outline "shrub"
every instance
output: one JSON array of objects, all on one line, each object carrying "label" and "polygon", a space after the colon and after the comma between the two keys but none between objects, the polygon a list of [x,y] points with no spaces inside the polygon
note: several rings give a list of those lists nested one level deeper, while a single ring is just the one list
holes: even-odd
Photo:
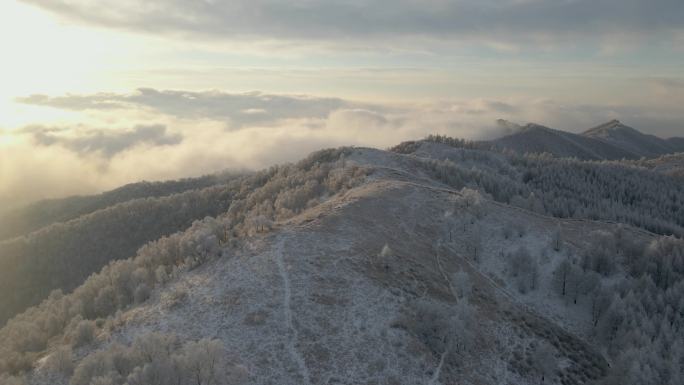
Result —
[{"label": "shrub", "polygon": [[150,289],[148,285],[144,283],[141,283],[136,289],[134,295],[134,299],[136,304],[139,304],[147,300],[150,296]]},{"label": "shrub", "polygon": [[74,330],[71,336],[71,345],[74,347],[79,347],[90,343],[94,340],[95,336],[95,325],[93,321],[87,320],[81,320],[77,325]]},{"label": "shrub", "polygon": [[71,347],[67,346],[62,346],[57,349],[51,354],[47,358],[45,362],[45,368],[55,373],[58,373],[66,376],[70,376],[74,369],[74,365],[72,351]]}]

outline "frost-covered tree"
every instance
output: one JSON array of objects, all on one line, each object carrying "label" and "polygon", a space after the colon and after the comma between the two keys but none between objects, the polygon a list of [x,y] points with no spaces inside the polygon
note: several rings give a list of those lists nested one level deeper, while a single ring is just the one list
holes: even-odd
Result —
[{"label": "frost-covered tree", "polygon": [[26,379],[22,376],[0,375],[0,383],[4,385],[27,385],[27,383]]},{"label": "frost-covered tree", "polygon": [[584,255],[582,262],[582,267],[586,270],[592,270],[605,276],[610,275],[616,268],[618,249],[615,237],[611,232],[599,230],[591,233],[590,238],[590,243]]},{"label": "frost-covered tree", "polygon": [[226,374],[228,363],[226,359],[227,354],[221,342],[216,340],[203,339],[197,342],[191,342],[185,345],[180,356],[180,363],[188,379],[188,383],[193,383],[197,385],[227,385],[226,380]]},{"label": "frost-covered tree", "polygon": [[[335,168],[339,157],[349,149],[318,151],[297,164],[275,167],[209,190],[200,190],[199,196],[190,191],[185,195],[168,197],[161,201],[139,202],[134,204],[144,206],[137,215],[149,215],[131,225],[127,219],[115,225],[128,227],[125,231],[144,231],[150,218],[162,217],[171,222],[178,220],[177,214],[188,213],[194,218],[200,215],[201,220],[194,220],[184,231],[165,236],[144,245],[129,259],[111,261],[67,295],[55,290],[44,302],[13,318],[0,331],[0,373],[18,374],[31,368],[38,355],[47,348],[49,340],[64,341],[75,346],[87,344],[105,327],[113,327],[115,315],[145,300],[153,289],[184,272],[223,255],[223,249],[249,233],[252,213],[268,216],[269,221],[285,220],[295,213],[278,214],[272,208],[278,197],[296,197],[297,202],[303,202],[307,205],[315,204],[362,182],[368,171],[360,167],[347,165],[342,172]],[[108,226],[95,224],[91,227],[108,236],[107,242],[127,242],[128,238],[119,232],[108,233]],[[11,259],[3,259],[0,251],[0,289],[12,291],[1,275],[13,269],[3,269],[7,263],[13,263]],[[154,213],[160,202],[171,206],[176,212],[169,216]],[[209,207],[223,213],[216,218],[204,217],[203,207]],[[116,221],[122,207],[134,207],[126,205],[114,208],[107,220]],[[61,268],[71,268],[72,264],[65,263],[55,254],[54,261],[60,261]],[[35,264],[32,268],[41,267],[41,274],[50,270],[49,265]],[[61,226],[46,232],[56,236]],[[49,273],[45,281],[53,282]],[[45,248],[50,244],[40,242]]]},{"label": "frost-covered tree", "polygon": [[507,255],[508,267],[510,273],[513,278],[515,278],[517,289],[522,293],[526,293],[531,290],[536,290],[538,283],[539,273],[538,262],[536,258],[532,256],[528,249],[524,247],[520,247],[512,253]]},{"label": "frost-covered tree", "polygon": [[532,358],[533,367],[537,375],[540,380],[539,383],[542,384],[553,381],[558,365],[558,361],[553,347],[545,341],[539,341],[533,349],[531,356]]},{"label": "frost-covered tree", "polygon": [[561,250],[562,242],[562,230],[560,224],[561,223],[558,223],[553,233],[552,243],[553,245],[553,249],[557,252]]},{"label": "frost-covered tree", "polygon": [[469,298],[472,290],[472,283],[469,274],[462,270],[460,270],[452,275],[451,283],[452,281],[452,290],[456,296],[460,299],[465,299]]},{"label": "frost-covered tree", "polygon": [[74,369],[74,360],[72,352],[71,347],[67,346],[61,346],[49,355],[45,361],[45,368],[55,373],[65,376],[71,376]]},{"label": "frost-covered tree", "polygon": [[573,264],[571,262],[568,258],[564,258],[559,264],[553,273],[555,286],[560,295],[565,296],[567,292],[568,283],[568,279],[570,275],[573,268]]},{"label": "frost-covered tree", "polygon": [[466,247],[469,257],[474,261],[479,261],[482,245],[482,231],[480,226],[476,223],[471,226],[470,231],[467,236],[465,240]]},{"label": "frost-covered tree", "polygon": [[386,258],[391,257],[394,253],[387,243],[382,248],[379,255],[381,256],[379,257]]},{"label": "frost-covered tree", "polygon": [[465,297],[452,306],[421,300],[413,303],[408,311],[407,327],[415,333],[419,339],[437,355],[443,358],[447,355],[454,354],[465,354],[473,348],[479,332],[479,327],[476,320],[476,311]]},{"label": "frost-covered tree", "polygon": [[131,346],[114,344],[103,350],[96,351],[88,355],[78,364],[70,381],[70,385],[89,385],[96,383],[119,385],[166,385],[170,384],[187,385],[230,385],[242,383],[245,378],[244,369],[231,360],[221,341],[206,339],[183,342],[177,336],[152,332],[137,337]]},{"label": "frost-covered tree", "polygon": [[95,322],[88,320],[81,320],[76,323],[70,338],[73,347],[79,347],[90,343],[94,340],[95,336]]}]

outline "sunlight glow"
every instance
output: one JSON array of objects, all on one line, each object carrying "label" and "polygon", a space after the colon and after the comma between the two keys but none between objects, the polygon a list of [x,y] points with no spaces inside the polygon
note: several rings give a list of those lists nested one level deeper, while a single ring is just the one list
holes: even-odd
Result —
[{"label": "sunlight glow", "polygon": [[139,52],[143,49],[143,42],[127,34],[119,34],[109,31],[67,24],[37,8],[12,0],[0,2],[0,85],[0,125],[11,126],[64,116],[64,112],[18,106],[12,101],[17,97],[36,93],[53,94],[86,92],[121,89],[129,89],[131,85],[120,85],[111,74],[125,69],[133,65]]}]

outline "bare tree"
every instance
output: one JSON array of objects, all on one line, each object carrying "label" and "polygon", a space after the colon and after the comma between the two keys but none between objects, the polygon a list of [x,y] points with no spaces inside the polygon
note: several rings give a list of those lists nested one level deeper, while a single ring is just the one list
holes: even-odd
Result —
[{"label": "bare tree", "polygon": [[466,239],[466,246],[469,254],[472,259],[477,262],[479,260],[481,251],[482,243],[482,238],[481,230],[478,224],[473,225],[470,233]]},{"label": "bare tree", "polygon": [[525,293],[531,290],[535,290],[537,286],[539,273],[538,268],[538,260],[532,256],[527,248],[521,247],[514,252],[508,255],[509,270],[511,274],[516,280],[518,289],[521,293]]},{"label": "bare tree", "polygon": [[95,337],[95,325],[93,321],[87,320],[82,320],[76,324],[76,326],[71,335],[71,343],[73,347],[77,347],[85,345],[93,341]]},{"label": "bare tree", "polygon": [[71,347],[67,346],[61,346],[48,356],[45,362],[45,367],[51,371],[66,376],[70,376],[74,369],[74,365],[72,351]]},{"label": "bare tree", "polygon": [[465,299],[469,298],[472,290],[472,283],[469,274],[462,270],[460,270],[452,275],[452,290],[457,297],[461,299]]},{"label": "bare tree", "polygon": [[561,227],[560,222],[558,222],[554,231],[552,241],[554,250],[557,252],[561,250],[562,240],[562,231]]},{"label": "bare tree", "polygon": [[557,289],[559,293],[563,296],[565,296],[567,291],[568,278],[572,270],[573,266],[568,258],[564,258],[555,270],[554,273],[554,281]]},{"label": "bare tree", "polygon": [[540,379],[540,384],[544,384],[546,380],[550,380],[554,376],[558,366],[558,362],[556,357],[554,348],[545,341],[539,341],[532,352],[532,361],[536,372]]}]

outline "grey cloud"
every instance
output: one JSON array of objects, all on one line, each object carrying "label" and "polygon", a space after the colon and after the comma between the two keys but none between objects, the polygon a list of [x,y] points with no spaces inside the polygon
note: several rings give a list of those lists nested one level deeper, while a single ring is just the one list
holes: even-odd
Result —
[{"label": "grey cloud", "polygon": [[364,42],[378,40],[386,42],[404,38],[463,39],[478,39],[511,42],[560,40],[574,42],[577,37],[596,38],[606,35],[660,35],[682,30],[681,16],[684,12],[684,3],[680,0],[398,0],[385,1],[365,0],[321,0],[299,1],[260,0],[205,1],[169,0],[134,0],[123,2],[110,2],[105,6],[100,2],[92,0],[22,0],[74,20],[114,28],[126,29],[158,34],[176,34],[231,39],[251,39],[317,41],[350,41]]},{"label": "grey cloud", "polygon": [[122,108],[121,102],[116,100],[117,95],[113,94],[100,93],[87,96],[69,95],[62,97],[52,98],[46,95],[36,94],[26,97],[16,99],[21,103],[37,105],[48,105],[57,108],[72,110],[101,109],[113,109]]},{"label": "grey cloud", "polygon": [[680,89],[684,89],[684,79],[666,78],[662,78],[658,79],[654,79],[652,80],[653,84],[659,85],[666,88]]},{"label": "grey cloud", "polygon": [[21,103],[45,106],[71,110],[102,110],[132,108],[148,108],[167,115],[187,119],[209,119],[226,121],[232,128],[259,125],[272,125],[287,119],[324,119],[333,111],[342,108],[355,106],[355,104],[338,98],[324,98],[308,96],[263,94],[258,92],[242,93],[228,93],[217,91],[194,92],[188,91],[159,90],[148,88],[143,88],[132,94],[121,94],[101,93],[89,95],[70,95],[54,97],[43,95],[33,95],[16,100]]},{"label": "grey cloud", "polygon": [[20,133],[32,135],[33,141],[40,146],[51,146],[58,145],[80,155],[98,154],[106,158],[110,158],[123,151],[141,144],[157,146],[175,145],[181,143],[183,139],[181,135],[168,133],[166,127],[162,125],[139,125],[130,130],[84,129],[72,129],[34,125],[21,128]]},{"label": "grey cloud", "polygon": [[[279,95],[256,92],[246,93],[230,93],[219,91],[206,91],[198,92],[178,90],[171,91],[144,88],[130,94],[100,93],[95,94],[58,96],[34,95],[16,100],[23,103],[73,110],[98,110],[105,114],[116,113],[116,109],[146,109],[155,113],[190,121],[213,121],[224,122],[234,129],[245,129],[253,127],[271,127],[275,129],[293,124],[320,129],[333,122],[338,130],[351,131],[353,127],[365,127],[371,132],[386,129],[401,129],[408,126],[415,127],[419,135],[436,132],[480,138],[487,138],[508,132],[506,128],[494,122],[499,118],[520,122],[535,122],[570,131],[578,132],[612,119],[619,119],[647,132],[662,136],[681,135],[684,117],[679,105],[660,102],[657,106],[564,104],[551,100],[514,99],[510,100],[478,99],[418,105],[363,104],[339,98],[323,98],[304,95]],[[679,79],[659,79],[651,83],[668,90],[665,100],[677,99],[683,88]],[[43,126],[40,139],[45,144],[59,140],[53,135],[47,135]],[[82,148],[91,148],[88,141]]]}]

